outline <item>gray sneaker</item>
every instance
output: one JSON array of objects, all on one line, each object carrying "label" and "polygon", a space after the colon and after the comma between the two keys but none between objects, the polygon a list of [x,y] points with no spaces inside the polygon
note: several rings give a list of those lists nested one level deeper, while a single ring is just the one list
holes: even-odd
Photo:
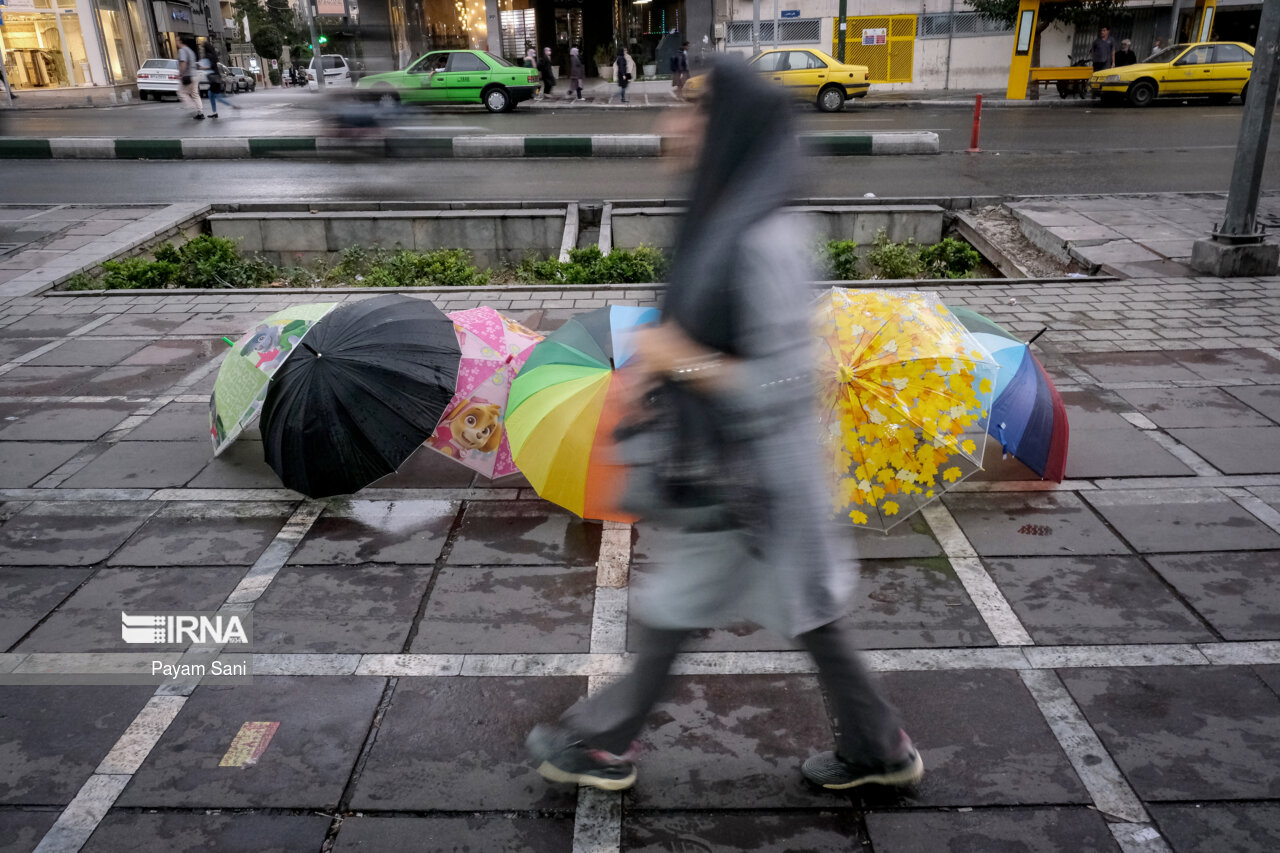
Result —
[{"label": "gray sneaker", "polygon": [[620,791],[633,786],[637,775],[634,763],[624,758],[602,750],[591,749],[565,729],[556,726],[537,725],[526,738],[526,748],[534,760],[536,771],[550,781],[591,786],[608,791]]},{"label": "gray sneaker", "polygon": [[842,790],[868,784],[888,786],[910,786],[919,782],[924,772],[923,762],[918,752],[904,733],[899,759],[891,762],[851,762],[830,751],[810,757],[803,764],[801,770],[807,780],[826,789]]}]

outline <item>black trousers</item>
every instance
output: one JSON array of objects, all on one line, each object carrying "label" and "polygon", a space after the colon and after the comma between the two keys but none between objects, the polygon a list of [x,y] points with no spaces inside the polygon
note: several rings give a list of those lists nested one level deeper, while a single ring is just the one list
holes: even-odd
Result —
[{"label": "black trousers", "polygon": [[[798,638],[817,664],[819,680],[827,697],[831,714],[836,719],[836,750],[844,759],[876,761],[892,759],[900,741],[901,722],[897,710],[889,703],[880,686],[861,661],[848,629],[837,621],[804,634]],[[639,649],[636,667],[619,681],[570,707],[560,718],[560,724],[576,734],[589,746],[617,754],[625,752],[640,732],[646,717],[660,698],[674,659],[690,632],[685,630],[660,630],[633,623],[632,631]]]}]

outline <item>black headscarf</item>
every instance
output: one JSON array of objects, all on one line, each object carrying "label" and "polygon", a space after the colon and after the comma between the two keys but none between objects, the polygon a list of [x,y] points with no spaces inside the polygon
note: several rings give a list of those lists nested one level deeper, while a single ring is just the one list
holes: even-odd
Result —
[{"label": "black headscarf", "polygon": [[679,227],[663,312],[698,342],[734,355],[734,287],[743,242],[750,227],[776,211],[792,198],[796,187],[798,150],[794,135],[791,105],[783,92],[739,60],[723,59],[712,68],[705,106],[707,120],[704,141],[698,159],[686,214]]}]

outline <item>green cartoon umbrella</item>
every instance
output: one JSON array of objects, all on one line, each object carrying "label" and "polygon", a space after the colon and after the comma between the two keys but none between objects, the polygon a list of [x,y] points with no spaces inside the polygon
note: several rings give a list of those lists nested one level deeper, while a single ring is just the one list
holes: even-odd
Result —
[{"label": "green cartoon umbrella", "polygon": [[316,322],[333,310],[340,303],[326,302],[286,308],[268,317],[232,344],[221,365],[210,400],[211,437],[215,456],[225,450],[260,413],[271,378],[285,362]]}]

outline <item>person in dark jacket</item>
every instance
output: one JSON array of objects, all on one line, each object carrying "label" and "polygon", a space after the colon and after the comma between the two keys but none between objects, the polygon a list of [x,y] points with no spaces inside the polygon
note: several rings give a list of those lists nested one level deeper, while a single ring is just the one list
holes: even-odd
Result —
[{"label": "person in dark jacket", "polygon": [[677,98],[683,98],[683,89],[690,75],[690,69],[688,57],[688,49],[689,45],[687,41],[682,43],[680,51],[672,55],[671,61],[672,83]]},{"label": "person in dark jacket", "polygon": [[570,49],[570,86],[568,98],[573,99],[574,91],[578,100],[583,100],[582,84],[585,78],[585,66],[579,55],[579,50],[576,46]]},{"label": "person in dark jacket", "polygon": [[626,92],[628,86],[635,74],[635,64],[625,48],[619,48],[615,62],[615,67],[621,95],[620,99],[622,103],[627,103]]},{"label": "person in dark jacket", "polygon": [[538,61],[538,69],[541,75],[542,83],[542,88],[541,97],[549,96],[554,89],[555,79],[551,58],[551,47],[546,47]]},{"label": "person in dark jacket", "polygon": [[1132,48],[1132,43],[1130,39],[1123,39],[1120,43],[1120,47],[1115,54],[1115,68],[1132,65],[1137,63],[1137,57]]},{"label": "person in dark jacket", "polygon": [[[807,780],[826,789],[913,784],[923,776],[923,761],[902,729],[898,713],[859,658],[843,617],[856,574],[850,538],[835,531],[822,467],[813,375],[808,237],[782,209],[800,189],[800,157],[789,99],[738,60],[721,60],[710,72],[707,96],[668,120],[684,124],[663,132],[697,151],[691,196],[678,228],[660,324],[635,333],[630,385],[661,396],[670,440],[664,444],[674,475],[663,481],[647,514],[657,563],[632,587],[629,640],[638,657],[631,673],[566,710],[556,723],[536,726],[525,742],[538,773],[551,780],[619,791],[632,786],[638,774],[627,752],[657,701],[681,646],[693,630],[752,622],[797,640],[813,657],[839,731],[835,750],[812,756],[799,768]],[[777,719],[763,725],[786,727],[786,710],[770,709]],[[711,472],[699,479],[682,476],[691,471]]]}]

